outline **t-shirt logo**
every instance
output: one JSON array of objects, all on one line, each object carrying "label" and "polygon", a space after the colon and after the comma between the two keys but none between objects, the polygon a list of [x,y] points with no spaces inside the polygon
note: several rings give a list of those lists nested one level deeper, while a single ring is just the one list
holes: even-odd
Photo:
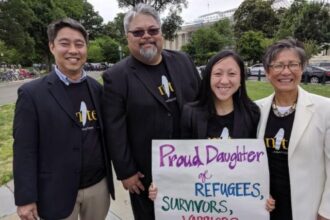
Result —
[{"label": "t-shirt logo", "polygon": [[87,119],[87,107],[85,102],[83,101],[82,101],[80,106],[80,110],[81,116],[82,125],[85,126]]},{"label": "t-shirt logo", "polygon": [[162,75],[161,80],[161,84],[158,88],[161,95],[164,96],[166,93],[167,98],[169,98],[174,91],[173,87],[171,83],[171,81],[170,83],[165,75]]},{"label": "t-shirt logo", "polygon": [[288,149],[288,141],[285,137],[285,132],[284,128],[280,128],[277,133],[276,133],[274,137],[269,138],[265,138],[265,144],[267,148],[272,149],[276,153],[287,153]]},{"label": "t-shirt logo", "polygon": [[230,138],[229,135],[229,129],[226,127],[224,127],[220,135],[220,139],[229,139]]},{"label": "t-shirt logo", "polygon": [[82,100],[80,104],[80,108],[79,112],[76,112],[75,114],[78,120],[82,125],[83,127],[88,126],[89,126],[88,122],[93,122],[97,121],[97,117],[96,110],[88,110],[86,103],[83,101]]},{"label": "t-shirt logo", "polygon": [[275,140],[275,146],[274,146],[276,150],[279,150],[281,146],[281,144],[284,138],[284,134],[285,132],[283,128],[280,128],[278,132],[277,133],[274,138],[275,138],[276,142]]}]

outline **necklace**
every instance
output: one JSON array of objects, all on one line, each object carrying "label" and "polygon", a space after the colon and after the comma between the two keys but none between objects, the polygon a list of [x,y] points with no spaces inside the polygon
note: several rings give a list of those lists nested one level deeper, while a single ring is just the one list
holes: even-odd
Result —
[{"label": "necklace", "polygon": [[291,106],[290,106],[288,110],[284,112],[283,113],[279,111],[277,105],[276,106],[275,100],[273,100],[272,105],[272,109],[274,114],[278,117],[284,117],[289,115],[295,111],[296,107],[296,102]]}]

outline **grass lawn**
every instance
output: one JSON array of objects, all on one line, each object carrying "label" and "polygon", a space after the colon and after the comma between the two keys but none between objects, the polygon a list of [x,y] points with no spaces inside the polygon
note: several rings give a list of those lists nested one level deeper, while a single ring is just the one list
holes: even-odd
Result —
[{"label": "grass lawn", "polygon": [[[0,106],[0,185],[5,183],[12,179],[12,146],[13,142],[12,135],[12,125],[14,110],[14,104]],[[273,90],[270,84],[266,82],[251,81],[247,81],[247,87],[249,96],[254,100],[262,98],[271,94]],[[302,85],[303,88],[313,93],[328,97],[330,97],[330,85]]]},{"label": "grass lawn", "polygon": [[13,142],[12,135],[12,125],[14,110],[14,104],[8,104],[10,105],[6,105],[0,106],[0,185],[1,185],[7,182],[11,179],[12,179],[12,146]]},{"label": "grass lawn", "polygon": [[[267,96],[273,93],[273,88],[270,83],[266,82],[258,81],[253,81],[249,80],[251,81],[246,81],[247,85],[248,94],[249,96],[252,100],[256,100]],[[330,86],[328,85],[306,84],[308,85],[301,84],[301,85],[305,90],[315,94],[321,95],[330,98]]]}]

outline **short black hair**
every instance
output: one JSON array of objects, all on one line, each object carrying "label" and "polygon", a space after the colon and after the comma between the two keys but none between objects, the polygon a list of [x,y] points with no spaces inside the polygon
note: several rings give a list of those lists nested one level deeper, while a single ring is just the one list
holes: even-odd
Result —
[{"label": "short black hair", "polygon": [[71,18],[64,18],[54,21],[50,24],[49,24],[47,29],[48,41],[51,43],[53,43],[59,31],[63,28],[68,27],[78,31],[82,34],[87,44],[88,42],[88,34],[86,30],[82,24],[75,20]]},{"label": "short black hair", "polygon": [[268,71],[272,61],[276,58],[278,54],[284,50],[289,49],[291,49],[296,52],[300,60],[302,68],[304,68],[307,62],[307,57],[305,52],[303,43],[291,37],[288,38],[284,39],[283,39],[276,42],[268,47],[263,57],[263,65],[265,70]]}]

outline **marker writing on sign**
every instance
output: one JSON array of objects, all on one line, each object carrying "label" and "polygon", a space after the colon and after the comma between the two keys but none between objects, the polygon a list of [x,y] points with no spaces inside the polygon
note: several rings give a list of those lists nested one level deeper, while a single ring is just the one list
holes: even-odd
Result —
[{"label": "marker writing on sign", "polygon": [[[195,146],[194,149],[194,153],[190,154],[177,154],[175,146],[169,144],[165,144],[160,146],[160,162],[159,167],[197,167],[205,165],[212,163],[227,163],[230,169],[234,169],[238,163],[245,163],[260,162],[260,158],[265,154],[263,151],[252,151],[246,150],[246,146],[236,146],[235,151],[233,152],[224,152],[218,149],[218,147],[211,145],[207,145],[203,147]],[[200,153],[203,149],[205,151],[204,158],[202,158]]]}]

